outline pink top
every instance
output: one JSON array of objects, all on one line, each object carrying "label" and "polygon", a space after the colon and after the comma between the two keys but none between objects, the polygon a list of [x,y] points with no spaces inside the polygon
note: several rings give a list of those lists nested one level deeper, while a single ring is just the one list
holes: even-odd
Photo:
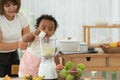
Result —
[{"label": "pink top", "polygon": [[34,56],[36,55],[32,55],[30,52],[26,52],[23,56],[21,60],[19,69],[23,76],[24,75],[29,74],[34,76],[37,75],[38,75],[38,71],[40,62],[40,57]]},{"label": "pink top", "polygon": [[23,76],[29,74],[30,75],[34,75],[32,76],[38,75],[38,71],[40,63],[40,55],[41,51],[40,53],[39,42],[38,41],[34,41],[26,51],[22,57],[20,61],[19,71]]}]

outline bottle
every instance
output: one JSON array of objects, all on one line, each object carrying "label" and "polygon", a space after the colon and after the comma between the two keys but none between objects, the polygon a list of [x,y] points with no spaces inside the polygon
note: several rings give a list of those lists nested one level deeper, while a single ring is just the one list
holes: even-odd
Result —
[{"label": "bottle", "polygon": [[88,52],[88,44],[86,43],[80,43],[80,51],[81,53],[85,53]]}]

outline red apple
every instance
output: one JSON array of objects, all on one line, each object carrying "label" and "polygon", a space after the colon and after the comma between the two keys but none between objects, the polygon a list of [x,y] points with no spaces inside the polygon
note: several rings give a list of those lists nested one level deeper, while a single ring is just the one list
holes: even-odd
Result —
[{"label": "red apple", "polygon": [[117,46],[120,47],[120,42],[117,42]]},{"label": "red apple", "polygon": [[56,66],[56,70],[61,70],[65,67],[63,65],[59,64]]}]

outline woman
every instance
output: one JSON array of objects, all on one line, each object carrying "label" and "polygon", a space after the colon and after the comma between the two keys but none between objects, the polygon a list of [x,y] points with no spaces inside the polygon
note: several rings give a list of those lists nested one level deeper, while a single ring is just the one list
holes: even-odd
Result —
[{"label": "woman", "polygon": [[15,76],[11,74],[11,65],[14,64],[19,64],[19,59],[17,50],[19,46],[19,43],[23,43],[23,46],[27,46],[27,43],[20,42],[20,40],[19,39],[25,34],[29,32],[30,32],[29,25],[28,21],[25,15],[24,14],[19,12],[20,7],[21,5],[21,1],[19,0],[0,0],[0,77],[4,77],[7,73],[10,76]]}]

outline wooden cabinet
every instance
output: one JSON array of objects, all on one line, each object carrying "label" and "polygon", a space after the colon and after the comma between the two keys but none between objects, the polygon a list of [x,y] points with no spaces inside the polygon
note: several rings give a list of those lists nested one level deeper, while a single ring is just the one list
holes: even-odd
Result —
[{"label": "wooden cabinet", "polygon": [[64,66],[67,61],[72,61],[75,65],[79,63],[81,63],[85,64],[86,68],[86,70],[91,71],[115,71],[120,70],[120,63],[119,65],[120,58],[120,54],[108,54],[103,53],[99,53],[95,54],[64,54],[59,56],[63,58],[63,64]]},{"label": "wooden cabinet", "polygon": [[111,57],[109,58],[107,59],[109,59],[109,63],[108,67],[112,67],[110,68],[115,67],[113,68],[117,67],[120,67],[120,63],[119,65],[120,61],[120,56],[119,58]]},{"label": "wooden cabinet", "polygon": [[[87,70],[98,70],[103,71],[101,70],[108,71],[116,71],[120,70],[120,63],[119,65],[120,57],[120,53],[111,53],[107,54],[102,52],[103,53],[93,54],[73,54],[77,56],[79,55],[79,59],[80,58],[85,60],[82,60],[82,64],[83,62],[86,66]],[[116,28],[120,29],[120,25],[113,24],[115,25],[97,25],[93,26],[87,25],[83,25],[84,33],[83,34],[84,42],[88,43],[88,46],[99,47],[99,44],[91,44],[91,29],[96,28],[108,28],[109,29]],[[83,61],[86,60],[81,56],[83,55],[87,57],[91,56],[91,60],[93,60],[89,62],[85,61],[87,62]],[[71,61],[74,61],[75,63],[79,63],[81,61],[76,61],[78,59],[74,58],[74,60],[71,59]],[[69,61],[67,59],[64,60]],[[64,56],[69,56],[67,55],[66,55]]]}]

